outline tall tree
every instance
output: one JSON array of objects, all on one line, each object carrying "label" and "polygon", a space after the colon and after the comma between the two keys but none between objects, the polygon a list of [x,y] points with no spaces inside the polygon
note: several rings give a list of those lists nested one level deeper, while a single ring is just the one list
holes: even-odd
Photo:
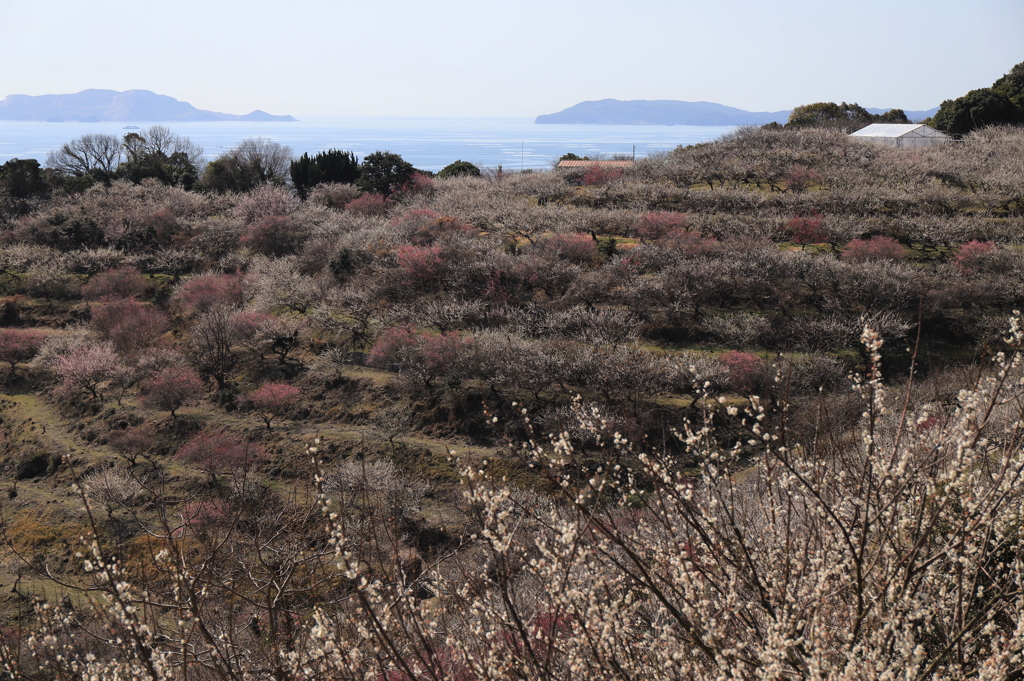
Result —
[{"label": "tall tree", "polygon": [[97,134],[88,134],[64,144],[48,153],[46,166],[67,175],[78,177],[89,175],[100,180],[110,180],[123,157],[121,142],[115,135]]},{"label": "tall tree", "polygon": [[245,139],[209,164],[203,174],[201,183],[204,188],[216,191],[248,191],[263,183],[284,184],[288,181],[292,152],[290,148],[265,138],[256,137]]},{"label": "tall tree", "polygon": [[196,145],[188,138],[175,134],[163,126],[153,126],[138,133],[133,132],[125,135],[122,146],[128,159],[117,167],[117,176],[137,183],[146,178],[155,178],[165,184],[181,186],[189,190],[197,179],[202,168],[205,164],[202,147]]},{"label": "tall tree", "polygon": [[304,153],[301,157],[290,164],[290,174],[293,185],[296,191],[303,200],[307,198],[309,190],[316,185],[324,183],[353,183],[359,178],[360,172],[358,159],[353,152],[331,149],[319,152],[311,158],[308,153]]},{"label": "tall tree", "polygon": [[1004,124],[1015,125],[1024,124],[1024,62],[1016,65],[1006,74],[994,82],[991,87],[972,90],[965,95],[956,99],[944,101],[935,115],[930,121],[936,128],[957,136],[963,135],[981,127]]},{"label": "tall tree", "polygon": [[49,193],[50,188],[41,171],[39,162],[34,159],[18,159],[14,158],[0,166],[0,215],[6,214],[23,215],[30,212],[38,201],[45,198]]},{"label": "tall tree", "polygon": [[414,167],[399,155],[388,151],[377,151],[366,156],[361,166],[361,174],[357,182],[358,186],[365,191],[387,196],[407,183],[415,171]]},{"label": "tall tree", "polygon": [[1019,124],[1024,122],[1024,115],[1009,97],[990,88],[976,89],[955,100],[945,100],[931,121],[935,127],[951,134],[959,136],[988,125],[1007,124]]}]

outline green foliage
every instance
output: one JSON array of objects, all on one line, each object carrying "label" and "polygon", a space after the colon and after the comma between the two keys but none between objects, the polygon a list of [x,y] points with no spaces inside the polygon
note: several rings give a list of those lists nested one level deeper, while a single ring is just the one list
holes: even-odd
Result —
[{"label": "green foliage", "polygon": [[901,109],[894,109],[879,115],[872,114],[856,103],[849,103],[820,102],[794,108],[785,127],[793,128],[808,127],[839,127],[856,130],[873,123],[910,123]]},{"label": "green foliage", "polygon": [[1005,75],[993,83],[992,89],[997,92],[1004,95],[1012,100],[1018,108],[1024,109],[1024,62],[1016,65]]},{"label": "green foliage", "polygon": [[951,134],[959,136],[985,126],[1005,123],[1016,124],[1024,122],[1019,108],[1007,96],[988,88],[971,91],[966,95],[955,100],[945,100],[933,119],[935,127]]},{"label": "green foliage", "polygon": [[6,214],[23,215],[28,213],[34,208],[37,201],[46,198],[50,189],[41,171],[39,162],[34,159],[12,159],[0,166],[0,216]]},{"label": "green foliage", "polygon": [[365,191],[387,196],[408,182],[415,171],[414,167],[399,155],[388,151],[377,151],[364,158],[361,167],[361,175],[355,184]]},{"label": "green foliage", "polygon": [[127,160],[119,164],[115,172],[115,177],[128,180],[137,184],[148,178],[156,179],[163,184],[191,189],[199,177],[199,170],[203,162],[203,149],[194,144],[186,137],[179,136],[162,126],[153,126],[138,133],[132,132],[125,135],[121,144]]},{"label": "green foliage", "polygon": [[443,179],[453,177],[466,176],[479,177],[481,173],[480,169],[475,165],[466,161],[457,160],[444,168],[438,172],[437,177]]},{"label": "green foliage", "polygon": [[290,175],[292,183],[300,197],[305,201],[311,188],[322,183],[354,183],[359,177],[360,173],[358,160],[353,152],[334,149],[319,152],[311,158],[307,152],[290,164]]},{"label": "green foliage", "polygon": [[572,152],[569,152],[559,157],[559,161],[591,160],[589,157],[585,156],[582,157]]},{"label": "green foliage", "polygon": [[957,99],[944,101],[938,111],[930,122],[937,128],[953,135],[960,136],[982,127],[1003,124],[1018,125],[1024,123],[1024,62],[1016,65],[989,88],[976,89]]}]

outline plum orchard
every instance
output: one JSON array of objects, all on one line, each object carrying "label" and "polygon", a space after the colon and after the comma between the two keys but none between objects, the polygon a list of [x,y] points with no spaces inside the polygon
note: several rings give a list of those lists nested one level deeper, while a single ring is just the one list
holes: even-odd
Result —
[{"label": "plum orchard", "polygon": [[[745,129],[716,141],[645,158],[617,174],[483,172],[396,181],[393,166],[379,187],[315,183],[302,201],[281,184],[191,191],[150,178],[90,185],[75,179],[0,215],[0,345],[12,395],[0,404],[0,472],[11,480],[7,575],[24,593],[49,578],[97,597],[73,599],[74,615],[53,607],[19,615],[20,632],[0,637],[0,653],[12,677],[427,678],[1010,677],[1020,676],[1019,543],[1019,327],[1005,340],[1005,319],[1024,305],[1022,131],[988,127],[940,149],[900,150],[858,145],[836,130],[795,130]],[[105,522],[76,515],[63,491],[79,473],[82,487],[107,509]],[[216,167],[211,178],[250,180],[238,163]],[[66,539],[88,534],[83,573]],[[299,450],[318,433],[331,433],[318,452]],[[881,355],[896,392],[882,389]],[[22,494],[14,481],[47,478]],[[441,445],[464,452],[457,466]],[[57,427],[39,433],[35,416]]]}]

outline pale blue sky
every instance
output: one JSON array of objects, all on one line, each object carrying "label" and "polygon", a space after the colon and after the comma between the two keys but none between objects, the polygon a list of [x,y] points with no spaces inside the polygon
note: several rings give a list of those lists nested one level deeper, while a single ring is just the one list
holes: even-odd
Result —
[{"label": "pale blue sky", "polygon": [[924,109],[990,83],[1024,58],[1024,3],[1020,0],[903,0],[865,0],[839,3],[828,0],[525,0],[498,2],[483,0],[333,0],[178,0],[171,2],[135,0],[0,0],[0,95],[70,93],[89,88],[153,90],[213,111],[244,114],[254,109],[299,116],[532,116],[557,111],[579,102],[601,98],[706,100],[750,110],[778,110],[818,101],[855,101],[864,106]]}]

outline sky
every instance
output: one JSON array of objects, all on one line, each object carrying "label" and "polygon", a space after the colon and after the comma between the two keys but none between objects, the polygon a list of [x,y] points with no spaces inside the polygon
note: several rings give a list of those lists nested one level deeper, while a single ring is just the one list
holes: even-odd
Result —
[{"label": "sky", "polygon": [[297,0],[181,0],[158,2],[143,0],[0,0],[0,96],[74,93],[88,88],[152,90],[212,111],[243,115],[255,109],[296,116],[529,117],[558,111],[583,101],[608,98],[711,101],[752,111],[776,111],[818,101],[856,102],[864,106],[924,110],[990,83],[1024,59],[1024,3],[1019,0],[864,0],[840,3],[823,0]]}]

